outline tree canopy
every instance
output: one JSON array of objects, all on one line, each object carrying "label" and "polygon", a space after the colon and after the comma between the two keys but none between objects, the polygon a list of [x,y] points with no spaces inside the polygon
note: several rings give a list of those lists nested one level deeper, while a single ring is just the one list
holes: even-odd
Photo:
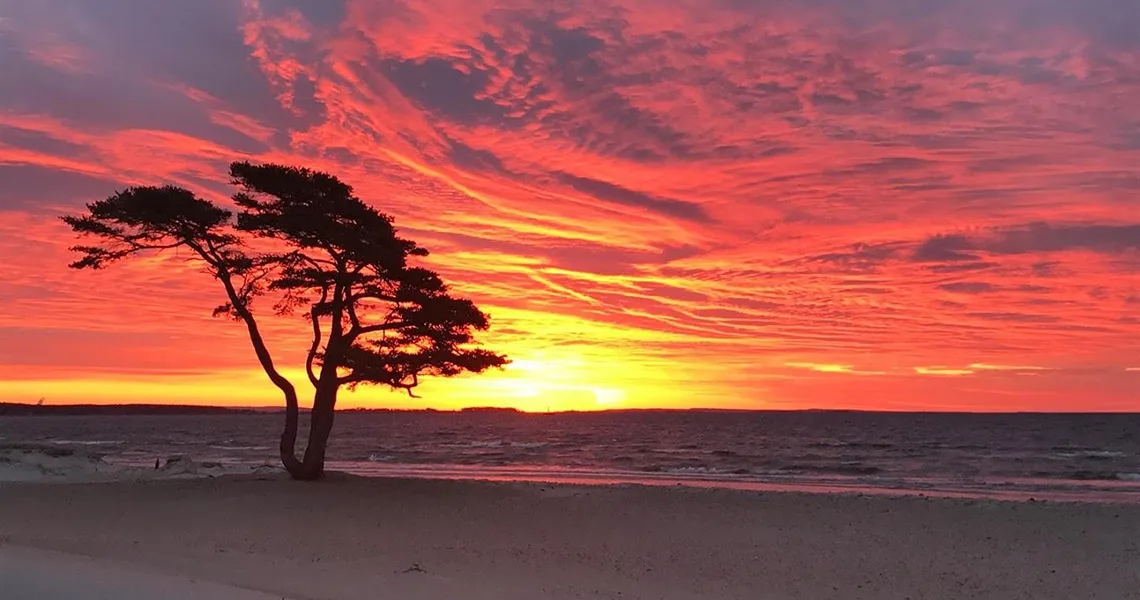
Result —
[{"label": "tree canopy", "polygon": [[[473,334],[489,329],[488,317],[471,300],[454,297],[438,274],[410,260],[429,255],[427,250],[399,236],[391,218],[355,196],[352,187],[327,173],[283,165],[236,162],[229,167],[236,211],[221,207],[183,188],[172,186],[133,186],[87,206],[88,213],[62,217],[76,233],[98,240],[98,244],[72,247],[81,257],[69,266],[79,269],[99,269],[139,254],[183,248],[190,250],[224,289],[227,300],[213,311],[244,323],[260,364],[286,399],[286,426],[281,439],[281,456],[287,470],[298,479],[320,477],[338,391],[342,386],[381,385],[413,393],[422,376],[451,376],[505,366],[506,357],[478,346]],[[304,368],[315,390],[309,440],[303,460],[295,458],[298,403],[295,387],[279,372],[261,334],[254,308],[265,295],[274,298],[273,311],[284,316],[303,309],[312,334]]]}]

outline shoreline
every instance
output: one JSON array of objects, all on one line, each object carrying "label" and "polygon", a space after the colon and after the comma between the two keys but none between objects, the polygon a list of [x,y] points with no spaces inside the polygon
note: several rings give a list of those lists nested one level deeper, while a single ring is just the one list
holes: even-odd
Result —
[{"label": "shoreline", "polygon": [[1093,487],[1108,482],[1079,482],[1075,480],[1031,480],[1000,485],[954,485],[950,482],[931,480],[921,482],[901,481],[873,483],[855,478],[808,481],[800,480],[768,480],[742,477],[728,478],[723,474],[663,473],[545,467],[514,466],[497,468],[484,466],[380,464],[355,461],[329,461],[329,466],[340,472],[368,478],[401,478],[471,481],[512,482],[599,486],[618,485],[637,485],[653,487],[669,487],[676,486],[756,492],[823,494],[850,494],[880,496],[909,496],[982,500],[1070,502],[1079,503],[1140,504],[1140,481],[1121,481],[1111,489]]},{"label": "shoreline", "polygon": [[[521,465],[499,466],[427,463],[409,464],[380,461],[329,461],[326,469],[354,476],[378,479],[409,479],[535,483],[556,485],[682,487],[746,491],[974,499],[987,500],[1125,504],[1140,505],[1140,480],[1092,481],[1052,479],[1030,479],[999,481],[958,481],[857,476],[771,477],[691,470],[654,472],[542,465]],[[201,461],[182,455],[161,459],[129,460],[109,459],[101,453],[47,445],[13,444],[0,447],[0,481],[56,484],[206,478],[237,475],[284,474],[281,466],[270,462],[228,461]]]},{"label": "shoreline", "polygon": [[695,599],[796,598],[1010,598],[1116,600],[1140,597],[1140,547],[1134,537],[1140,526],[1140,507],[1132,505],[1038,502],[747,491],[689,487],[555,485],[512,482],[365,478],[336,473],[322,482],[298,483],[274,475],[52,485],[0,483],[0,544],[79,554],[167,574],[300,599],[491,599],[634,598]]}]

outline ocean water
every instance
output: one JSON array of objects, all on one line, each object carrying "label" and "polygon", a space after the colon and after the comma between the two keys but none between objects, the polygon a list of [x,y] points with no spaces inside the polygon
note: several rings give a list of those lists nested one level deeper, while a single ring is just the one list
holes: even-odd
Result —
[{"label": "ocean water", "polygon": [[[631,411],[598,413],[526,414],[507,412],[345,412],[338,415],[328,454],[330,468],[370,476],[412,476],[665,484],[690,484],[763,489],[856,490],[961,495],[1140,501],[1140,415],[1104,414],[1009,414],[1003,415],[825,412]],[[81,449],[115,465],[144,466],[175,456],[230,465],[277,465],[276,446],[283,416],[270,414],[170,415],[0,416],[0,443],[27,443]]]}]

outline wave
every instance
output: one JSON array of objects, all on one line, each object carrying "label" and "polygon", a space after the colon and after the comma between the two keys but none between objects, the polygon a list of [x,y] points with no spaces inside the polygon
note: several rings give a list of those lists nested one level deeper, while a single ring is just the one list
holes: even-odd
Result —
[{"label": "wave", "polygon": [[1077,471],[1068,474],[1065,478],[1069,479],[1090,481],[1095,480],[1103,480],[1112,481],[1119,480],[1119,474],[1115,472],[1081,471]]},{"label": "wave", "polygon": [[854,442],[832,441],[816,441],[804,445],[803,447],[820,449],[829,448],[852,449],[876,449],[881,450],[895,448],[896,444],[881,442]]},{"label": "wave", "polygon": [[507,440],[479,440],[470,442],[456,443],[439,443],[437,447],[445,449],[466,449],[489,448],[498,448],[505,447],[521,449],[534,449],[543,448],[549,446],[549,442],[519,442]]},{"label": "wave", "polygon": [[1104,450],[1068,450],[1057,452],[1058,456],[1069,458],[1083,458],[1096,460],[1097,459],[1105,460],[1115,458],[1121,458],[1127,456],[1125,452]]},{"label": "wave", "polygon": [[126,440],[52,440],[51,443],[61,445],[97,446],[108,445],[118,445],[125,444]]},{"label": "wave", "polygon": [[818,465],[806,464],[794,464],[780,467],[778,471],[784,473],[807,473],[849,475],[857,476],[860,475],[875,475],[883,473],[883,469],[879,467],[859,464]]},{"label": "wave", "polygon": [[704,466],[685,466],[683,467],[667,468],[647,472],[660,472],[683,475],[687,474],[708,475],[746,475],[751,474],[750,470],[745,468],[727,469]]},{"label": "wave", "polygon": [[1059,472],[1037,472],[1032,475],[1045,479],[1056,480],[1083,481],[1140,481],[1140,474],[1136,473],[1119,472],[1108,470],[1075,470],[1077,471]]}]

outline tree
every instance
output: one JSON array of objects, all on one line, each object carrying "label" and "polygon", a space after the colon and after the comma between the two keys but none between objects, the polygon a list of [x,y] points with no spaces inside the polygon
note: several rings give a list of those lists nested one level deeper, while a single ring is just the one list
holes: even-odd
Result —
[{"label": "tree", "polygon": [[[61,217],[78,234],[99,239],[100,244],[72,247],[83,256],[69,266],[78,269],[97,269],[140,254],[186,248],[223,287],[228,301],[214,309],[214,316],[225,315],[244,323],[257,358],[271,381],[285,395],[286,419],[279,446],[282,463],[293,478],[307,481],[321,477],[339,389],[370,384],[385,385],[412,394],[423,375],[450,376],[505,366],[507,358],[476,346],[474,332],[489,329],[488,317],[469,300],[452,297],[440,277],[431,270],[409,264],[409,258],[428,256],[425,249],[397,235],[392,219],[355,197],[352,188],[328,173],[280,165],[236,162],[230,166],[231,183],[236,186],[236,214],[177,186],[132,187],[87,206],[87,214]],[[277,299],[272,309],[283,316],[304,307],[312,334],[304,370],[315,389],[308,442],[303,457],[297,459],[298,398],[295,386],[279,372],[253,313],[256,299],[269,294]]]}]

